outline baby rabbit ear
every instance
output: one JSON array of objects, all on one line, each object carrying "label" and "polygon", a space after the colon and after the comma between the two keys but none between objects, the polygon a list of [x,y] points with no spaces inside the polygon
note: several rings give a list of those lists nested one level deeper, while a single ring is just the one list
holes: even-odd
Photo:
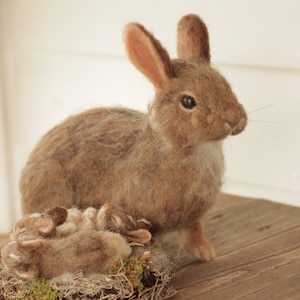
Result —
[{"label": "baby rabbit ear", "polygon": [[128,231],[125,233],[126,239],[127,237],[128,242],[133,242],[144,245],[151,241],[152,236],[151,234],[148,230],[142,229],[138,229],[136,230]]},{"label": "baby rabbit ear", "polygon": [[207,28],[205,24],[196,14],[190,14],[185,16],[180,20],[178,24],[177,35],[177,50],[179,58],[189,58],[193,57],[202,59],[204,63],[210,64],[210,55],[209,36]]},{"label": "baby rabbit ear", "polygon": [[40,234],[45,237],[48,237],[55,234],[56,226],[63,224],[67,218],[67,211],[65,208],[61,207],[56,207],[49,209],[45,214],[45,216],[36,221],[35,224],[38,228]]},{"label": "baby rabbit ear", "polygon": [[26,264],[21,264],[21,265],[16,267],[14,271],[20,277],[29,280],[34,280],[38,279],[38,275],[39,275],[38,271],[37,266],[33,264],[34,265]]},{"label": "baby rabbit ear", "polygon": [[44,244],[42,240],[38,239],[37,240],[33,240],[23,241],[18,242],[18,249],[23,252],[34,252],[39,250],[43,245]]},{"label": "baby rabbit ear", "polygon": [[37,227],[40,235],[46,237],[50,236],[54,233],[55,233],[56,226],[52,219],[49,217],[43,217],[35,222],[35,224]]},{"label": "baby rabbit ear", "polygon": [[66,221],[68,213],[66,208],[61,207],[56,207],[49,209],[46,213],[46,215],[50,216],[56,226],[63,224]]},{"label": "baby rabbit ear", "polygon": [[139,71],[143,73],[153,84],[157,90],[161,90],[170,78],[174,77],[174,72],[169,56],[167,52],[161,45],[159,41],[141,25],[136,23],[131,23],[126,26],[124,33],[124,39],[127,52],[128,56],[131,61]]},{"label": "baby rabbit ear", "polygon": [[150,229],[152,226],[152,224],[147,220],[143,218],[142,219],[138,219],[136,222],[136,227],[140,229],[143,229],[150,230]]}]

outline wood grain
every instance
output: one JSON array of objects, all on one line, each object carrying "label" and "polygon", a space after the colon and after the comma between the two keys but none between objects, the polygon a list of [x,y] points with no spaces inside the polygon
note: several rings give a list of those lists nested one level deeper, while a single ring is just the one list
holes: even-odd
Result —
[{"label": "wood grain", "polygon": [[[300,299],[300,209],[267,201],[243,198],[223,195],[212,212],[208,214],[206,224],[207,236],[215,246],[218,255],[215,261],[207,263],[196,262],[186,253],[182,252],[179,258],[178,270],[173,277],[172,284],[178,291],[172,300],[187,299],[223,299]],[[171,253],[175,246],[169,246],[176,238],[171,236],[167,244]]]}]

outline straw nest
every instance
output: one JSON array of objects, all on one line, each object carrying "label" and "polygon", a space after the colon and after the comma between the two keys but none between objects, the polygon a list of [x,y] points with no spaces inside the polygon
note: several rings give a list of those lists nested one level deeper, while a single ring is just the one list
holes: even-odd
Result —
[{"label": "straw nest", "polygon": [[76,274],[69,274],[47,280],[42,279],[34,282],[25,281],[8,272],[1,263],[0,266],[0,276],[1,280],[0,287],[0,300],[11,300],[18,299],[33,300],[37,299],[42,300],[52,300],[65,299],[69,300],[82,299],[107,299],[111,300],[124,299],[167,299],[177,292],[169,285],[171,277],[173,264],[171,260],[163,253],[157,249],[146,249],[142,247],[136,247],[131,257],[123,262],[122,266],[117,268],[111,268],[105,272],[95,274],[83,275],[80,271]]}]

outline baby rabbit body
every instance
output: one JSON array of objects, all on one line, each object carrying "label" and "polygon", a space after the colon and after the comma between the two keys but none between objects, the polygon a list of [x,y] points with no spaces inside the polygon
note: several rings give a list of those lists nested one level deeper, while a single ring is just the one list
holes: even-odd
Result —
[{"label": "baby rabbit body", "polygon": [[35,280],[39,278],[44,278],[49,279],[63,274],[67,272],[77,272],[81,270],[85,273],[96,272],[107,269],[111,266],[118,263],[122,259],[128,258],[131,253],[131,248],[122,236],[118,234],[106,231],[96,232],[98,231],[79,231],[71,235],[62,239],[40,239],[20,241],[12,241],[5,245],[1,250],[2,262],[7,269],[24,279]]},{"label": "baby rabbit body", "polygon": [[156,90],[156,96],[149,108],[147,114],[124,108],[100,108],[90,110],[69,118],[46,134],[36,146],[23,170],[20,182],[23,210],[25,214],[57,206],[98,207],[107,201],[125,209],[133,218],[144,218],[152,223],[152,232],[158,234],[173,230],[183,230],[186,234],[186,246],[197,258],[212,259],[215,255],[213,248],[203,235],[201,223],[201,219],[208,209],[212,206],[219,194],[224,168],[222,148],[222,140],[229,135],[239,134],[246,126],[247,117],[243,108],[238,102],[228,83],[210,64],[210,53],[207,27],[197,15],[187,15],[181,19],[178,25],[178,59],[171,60],[167,52],[161,45],[143,26],[134,23],[127,25],[124,35],[127,52],[131,61],[152,83]]}]

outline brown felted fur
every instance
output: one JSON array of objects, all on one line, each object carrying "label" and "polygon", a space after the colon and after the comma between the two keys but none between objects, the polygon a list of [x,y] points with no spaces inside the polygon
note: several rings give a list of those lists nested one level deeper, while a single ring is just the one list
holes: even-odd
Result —
[{"label": "brown felted fur", "polygon": [[67,213],[66,209],[59,207],[55,207],[44,214],[40,213],[35,213],[28,215],[24,216],[23,218],[16,222],[14,226],[10,235],[10,240],[26,240],[38,237],[51,238],[57,235],[56,231],[56,227],[62,224],[66,221],[67,217]]},{"label": "brown felted fur", "polygon": [[38,239],[22,241],[13,241],[5,245],[1,250],[2,262],[9,271],[24,279],[35,280],[39,278],[44,278],[49,279],[63,274],[67,272],[78,272],[80,269],[84,273],[98,272],[102,270],[106,270],[111,266],[119,263],[124,259],[128,258],[131,253],[131,249],[127,242],[118,234],[109,232],[85,231],[80,231],[62,239]]},{"label": "brown felted fur", "polygon": [[144,245],[150,242],[152,236],[149,231],[152,226],[150,222],[142,218],[142,219],[135,220],[132,216],[128,215],[124,210],[110,203],[105,203],[98,212],[96,224],[97,230],[107,230],[117,232],[126,238],[128,242],[132,242]]},{"label": "brown felted fur", "polygon": [[[129,24],[125,31],[125,42],[130,60],[153,84],[156,89],[156,96],[146,114],[123,108],[99,108],[90,110],[69,118],[46,134],[36,146],[23,170],[20,183],[23,212],[28,213],[38,211],[57,206],[85,208],[91,206],[97,208],[106,202],[110,202],[124,209],[135,218],[144,218],[152,223],[152,233],[161,233],[173,230],[187,230],[187,245],[197,258],[204,257],[207,261],[215,256],[212,246],[203,237],[200,220],[208,209],[212,206],[219,194],[224,168],[222,146],[222,140],[229,135],[236,135],[245,128],[247,121],[246,114],[224,77],[210,66],[209,41],[205,24],[196,15],[187,15],[179,22],[178,37],[178,46],[180,59],[170,60],[167,53],[156,39],[139,24]],[[188,107],[184,104],[186,99],[193,99],[195,105]]]}]

